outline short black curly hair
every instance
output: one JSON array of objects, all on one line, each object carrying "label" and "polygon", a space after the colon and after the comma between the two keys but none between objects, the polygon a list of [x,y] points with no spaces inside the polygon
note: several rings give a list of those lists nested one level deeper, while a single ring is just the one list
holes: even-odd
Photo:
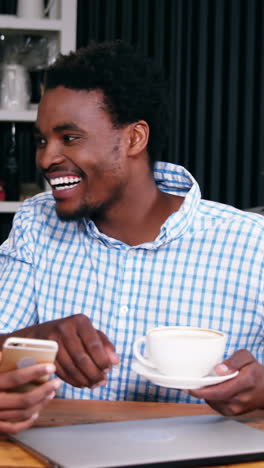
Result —
[{"label": "short black curly hair", "polygon": [[106,109],[111,116],[113,124],[116,128],[144,119],[148,124],[150,129],[150,135],[148,145],[149,160],[151,165],[159,158],[166,144],[168,124],[168,90],[166,81],[163,75],[163,71],[148,58],[141,55],[135,48],[121,40],[115,41],[98,43],[93,41],[89,45],[67,55],[61,55],[46,71],[44,82],[44,89],[51,89],[60,86],[76,90],[85,90],[89,91],[99,89],[103,91]]}]

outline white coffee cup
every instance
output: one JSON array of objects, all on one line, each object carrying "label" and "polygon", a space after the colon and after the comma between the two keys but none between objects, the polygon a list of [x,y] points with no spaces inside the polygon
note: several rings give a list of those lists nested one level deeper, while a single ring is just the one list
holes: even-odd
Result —
[{"label": "white coffee cup", "polygon": [[[165,326],[152,329],[148,331],[146,336],[138,337],[135,342],[133,350],[135,356],[141,364],[150,368],[157,369],[161,374],[169,376],[175,376],[185,378],[200,378],[209,374],[217,363],[221,362],[223,357],[226,341],[226,336],[223,332],[215,330],[191,327],[173,326]],[[142,344],[146,345],[147,358],[141,354],[140,349]]]}]

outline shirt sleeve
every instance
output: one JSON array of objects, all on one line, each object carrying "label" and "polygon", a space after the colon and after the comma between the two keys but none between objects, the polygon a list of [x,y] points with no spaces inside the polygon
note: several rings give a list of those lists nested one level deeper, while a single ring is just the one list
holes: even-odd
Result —
[{"label": "shirt sleeve", "polygon": [[34,324],[38,322],[37,308],[36,306],[34,280],[34,245],[31,227],[33,218],[33,214],[29,204],[25,203],[19,210],[14,218],[12,229],[8,238],[0,247],[0,333],[8,333]]}]

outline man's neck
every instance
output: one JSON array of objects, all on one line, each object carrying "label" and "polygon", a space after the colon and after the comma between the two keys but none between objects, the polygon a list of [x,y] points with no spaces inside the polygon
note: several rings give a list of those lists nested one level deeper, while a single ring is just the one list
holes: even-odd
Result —
[{"label": "man's neck", "polygon": [[141,197],[139,193],[136,193],[134,199],[122,206],[112,211],[110,215],[106,216],[102,219],[98,219],[94,222],[99,230],[110,237],[117,239],[126,244],[133,246],[148,242],[154,241],[159,234],[161,226],[171,214],[179,209],[183,201],[182,197],[172,195],[161,191],[154,185],[148,194],[144,193]]}]

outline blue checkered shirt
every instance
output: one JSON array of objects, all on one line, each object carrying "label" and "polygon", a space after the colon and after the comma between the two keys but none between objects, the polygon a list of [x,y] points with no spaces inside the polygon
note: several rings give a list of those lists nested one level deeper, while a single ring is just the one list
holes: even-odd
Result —
[{"label": "blue checkered shirt", "polygon": [[74,222],[61,222],[55,214],[55,203],[51,193],[44,193],[25,201],[15,216],[12,232],[0,249],[0,330],[4,333],[39,323],[81,313],[88,316],[96,329],[102,330],[115,346],[120,359],[120,365],[112,369],[106,386],[93,389],[78,389],[64,383],[59,392],[59,397],[96,399],[197,402],[195,398],[181,391],[156,386],[138,375],[131,369],[132,355],[132,345],[136,336],[141,336],[150,328],[165,325],[178,325],[210,328],[223,330],[228,336],[225,358],[238,349],[247,348],[263,365],[264,361],[263,335],[264,331],[263,289],[264,283],[264,217],[211,201],[201,200],[199,187],[193,177],[183,168],[172,164],[159,162],[155,165],[154,177],[161,190],[186,197],[180,210],[172,214],[161,227],[158,237],[153,241],[132,247],[100,233],[92,221],[82,219]]}]

